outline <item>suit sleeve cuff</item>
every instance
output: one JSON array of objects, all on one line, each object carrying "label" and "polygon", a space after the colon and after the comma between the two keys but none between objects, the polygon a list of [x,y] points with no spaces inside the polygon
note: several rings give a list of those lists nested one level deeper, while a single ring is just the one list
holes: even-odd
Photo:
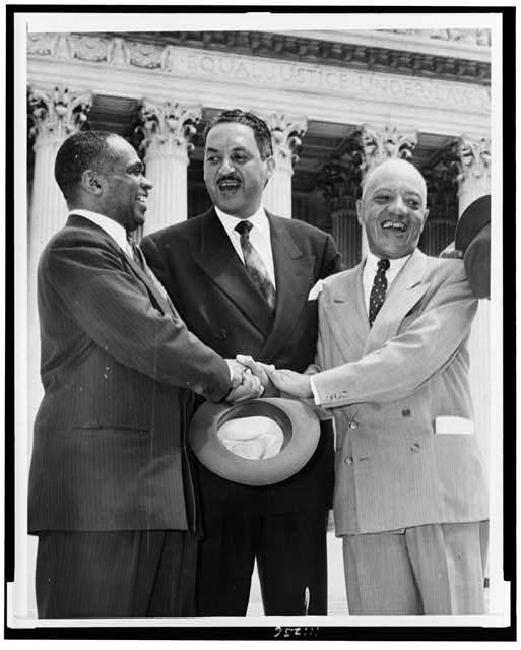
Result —
[{"label": "suit sleeve cuff", "polygon": [[313,394],[314,401],[317,406],[321,405],[320,397],[316,388],[313,376],[310,376],[310,381],[311,387]]}]

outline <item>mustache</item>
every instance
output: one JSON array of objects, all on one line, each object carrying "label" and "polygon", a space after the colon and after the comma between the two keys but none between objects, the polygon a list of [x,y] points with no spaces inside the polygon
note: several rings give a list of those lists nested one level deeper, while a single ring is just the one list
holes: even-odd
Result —
[{"label": "mustache", "polygon": [[217,178],[216,182],[219,183],[225,181],[233,181],[240,182],[240,177],[236,174],[227,174],[229,175],[224,175]]}]

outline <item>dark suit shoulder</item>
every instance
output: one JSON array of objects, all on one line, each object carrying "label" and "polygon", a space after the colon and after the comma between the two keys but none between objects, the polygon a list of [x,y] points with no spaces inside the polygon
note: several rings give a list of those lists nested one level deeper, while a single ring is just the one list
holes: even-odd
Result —
[{"label": "dark suit shoulder", "polygon": [[148,235],[143,239],[144,243],[148,239],[152,240],[155,244],[170,242],[176,238],[191,238],[200,232],[201,226],[204,221],[210,218],[213,210],[209,210],[204,213],[178,223],[176,223],[154,232]]},{"label": "dark suit shoulder", "polygon": [[318,241],[323,241],[329,237],[329,235],[315,226],[296,218],[287,218],[274,215],[270,215],[271,218],[279,224],[286,228],[289,233],[293,234],[297,234],[303,237],[312,238]]},{"label": "dark suit shoulder", "polygon": [[75,225],[66,225],[51,238],[43,251],[42,256],[49,255],[53,250],[72,247],[102,248],[106,247],[112,249],[118,246],[105,231],[95,224],[91,224],[87,227]]}]

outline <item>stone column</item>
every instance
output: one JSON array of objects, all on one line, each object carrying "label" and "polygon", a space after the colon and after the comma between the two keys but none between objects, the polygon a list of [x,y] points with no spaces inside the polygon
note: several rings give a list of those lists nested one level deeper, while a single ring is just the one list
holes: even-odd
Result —
[{"label": "stone column", "polygon": [[64,139],[81,128],[84,123],[91,104],[91,96],[87,93],[77,94],[63,87],[56,87],[50,92],[39,89],[29,89],[28,97],[30,130],[29,137],[34,139],[35,154],[33,188],[28,218],[27,310],[26,403],[26,417],[24,431],[17,431],[15,446],[16,467],[19,478],[16,485],[16,503],[15,524],[16,570],[14,595],[16,612],[22,616],[35,611],[34,572],[36,545],[35,538],[27,536],[26,522],[27,510],[27,477],[32,444],[33,429],[35,416],[43,395],[40,373],[40,339],[37,300],[37,267],[41,252],[51,237],[64,225],[67,214],[67,206],[54,178],[54,164],[57,151]]},{"label": "stone column", "polygon": [[[415,132],[402,133],[395,127],[386,126],[382,129],[378,129],[364,124],[361,132],[362,162],[362,175],[363,179],[378,166],[386,160],[392,158],[403,158],[407,160],[411,158],[413,150],[417,141],[417,136]],[[362,256],[366,256],[368,249],[368,244],[364,227],[362,238]]]},{"label": "stone column", "polygon": [[[478,311],[473,322],[469,344],[470,360],[470,380],[474,410],[474,422],[476,437],[489,464],[491,454],[489,433],[491,424],[490,415],[491,385],[490,320],[490,300],[481,300],[478,307]],[[459,217],[472,201],[484,194],[491,193],[491,157],[489,143],[484,139],[477,141],[461,138],[456,146],[459,173],[458,178]]]},{"label": "stone column", "polygon": [[[470,372],[470,385],[474,414],[474,429],[477,441],[482,450],[488,467],[491,485],[501,485],[501,469],[496,459],[502,459],[502,439],[500,426],[494,428],[495,436],[491,438],[492,425],[491,412],[492,399],[491,310],[491,300],[480,300],[477,312],[472,324],[469,342]],[[477,141],[462,137],[456,145],[458,174],[459,217],[471,202],[480,196],[491,192],[491,156],[489,142],[484,138]],[[486,575],[490,577],[490,603],[492,607],[497,598],[497,590],[501,589],[502,577],[502,535],[496,519],[497,508],[501,508],[501,498],[491,497],[491,520],[497,524],[492,525],[490,531],[489,564]]]},{"label": "stone column", "polygon": [[35,138],[35,163],[32,202],[29,215],[29,260],[30,270],[36,268],[39,254],[53,234],[63,226],[67,210],[65,200],[54,179],[54,164],[58,148],[69,135],[81,129],[91,105],[91,96],[87,93],[79,95],[72,93],[66,88],[55,87],[51,93],[37,89],[30,89],[28,99],[33,125],[28,136]]},{"label": "stone column", "polygon": [[296,151],[301,146],[301,138],[307,130],[307,124],[305,120],[293,120],[284,115],[272,114],[266,120],[272,134],[273,151],[275,160],[275,170],[266,187],[263,197],[264,206],[276,215],[291,218],[291,178],[293,174],[293,164],[299,160]]},{"label": "stone column", "polygon": [[169,102],[155,104],[145,100],[140,109],[141,125],[137,127],[137,132],[142,135],[141,149],[144,154],[144,161],[146,168],[146,176],[153,184],[148,201],[148,207],[144,229],[144,235],[188,218],[187,197],[187,168],[189,161],[189,152],[194,148],[190,140],[196,132],[196,125],[201,115],[201,109],[185,107]]}]

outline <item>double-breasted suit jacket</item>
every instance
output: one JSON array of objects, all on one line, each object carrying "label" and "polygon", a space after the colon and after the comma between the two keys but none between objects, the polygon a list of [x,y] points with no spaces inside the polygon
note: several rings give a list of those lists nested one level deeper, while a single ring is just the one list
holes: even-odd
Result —
[{"label": "double-breasted suit jacket", "polygon": [[[441,260],[429,257],[416,250],[390,286],[381,311],[370,330],[365,304],[362,280],[363,264],[326,280],[319,302],[319,334],[317,362],[322,371],[313,378],[321,403],[333,411],[336,422],[336,478],[334,504],[337,535],[378,532],[425,524],[479,521],[488,518],[488,492],[483,459],[472,431],[472,410],[468,380],[469,357],[466,344],[476,306],[460,260]],[[439,420],[440,416],[458,416],[457,425]]]},{"label": "double-breasted suit jacket", "polygon": [[38,288],[42,349],[41,372],[45,393],[36,420],[29,480],[28,531],[104,531],[158,529],[187,530],[195,501],[189,475],[183,481],[184,431],[192,406],[192,389],[218,402],[230,389],[230,375],[227,363],[190,333],[167,298],[158,291],[152,278],[127,256],[107,233],[83,216],[71,215],[63,229],[49,242],[41,258],[38,274]]},{"label": "double-breasted suit jacket", "polygon": [[[301,221],[281,218],[268,214],[276,283],[276,308],[272,315],[257,287],[252,281],[212,208],[202,215],[164,229],[144,239],[141,245],[147,261],[164,285],[190,330],[209,346],[224,357],[235,357],[237,353],[250,354],[255,359],[302,372],[314,358],[317,332],[317,302],[308,300],[309,292],[318,280],[341,269],[339,255],[330,236]],[[222,511],[267,514],[330,507],[333,481],[332,445],[331,436],[323,435],[315,455],[302,471],[286,480],[271,486],[255,487],[236,484],[219,477],[200,466],[201,487],[205,505],[210,508],[217,503]]]}]

